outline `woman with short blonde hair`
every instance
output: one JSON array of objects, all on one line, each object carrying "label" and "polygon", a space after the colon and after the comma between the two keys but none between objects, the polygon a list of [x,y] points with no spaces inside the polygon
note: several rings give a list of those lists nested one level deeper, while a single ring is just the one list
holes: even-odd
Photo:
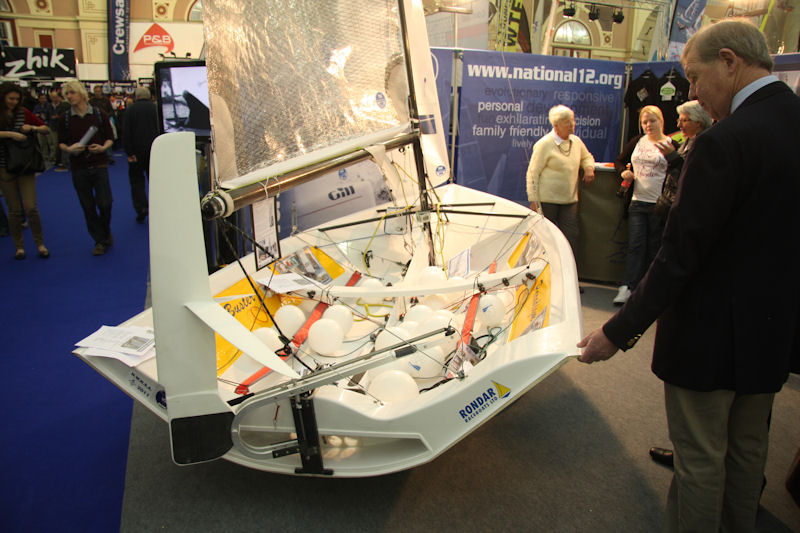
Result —
[{"label": "woman with short blonde hair", "polygon": [[642,134],[632,139],[625,147],[614,163],[616,169],[622,179],[626,200],[629,204],[627,208],[628,218],[628,241],[624,279],[613,301],[614,305],[621,305],[625,303],[653,260],[660,245],[663,221],[655,212],[655,207],[667,175],[668,161],[662,152],[664,146],[669,145],[675,150],[679,145],[663,133],[664,124],[663,113],[657,106],[649,105],[639,110],[639,126]]}]

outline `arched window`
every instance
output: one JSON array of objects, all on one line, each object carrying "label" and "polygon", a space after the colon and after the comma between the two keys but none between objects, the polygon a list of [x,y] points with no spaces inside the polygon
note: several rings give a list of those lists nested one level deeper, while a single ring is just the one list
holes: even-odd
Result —
[{"label": "arched window", "polygon": [[576,20],[571,19],[564,22],[557,28],[552,41],[552,55],[575,57],[591,58],[591,51],[590,47],[592,43],[591,35],[585,25]]},{"label": "arched window", "polygon": [[189,11],[188,21],[195,21],[202,22],[202,0],[196,0],[196,1]]},{"label": "arched window", "polygon": [[570,20],[561,24],[556,31],[553,40],[553,44],[564,45],[569,45],[573,44],[591,46],[591,36],[587,28],[581,22],[574,20]]}]

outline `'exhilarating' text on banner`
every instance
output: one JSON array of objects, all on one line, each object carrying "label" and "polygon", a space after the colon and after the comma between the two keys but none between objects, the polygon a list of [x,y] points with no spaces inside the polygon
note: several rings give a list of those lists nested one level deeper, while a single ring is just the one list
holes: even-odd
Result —
[{"label": "'exhilarating' text on banner", "polygon": [[524,179],[533,144],[552,129],[548,119],[548,109],[557,104],[567,105],[575,112],[575,134],[582,139],[597,161],[612,161],[618,154],[625,72],[625,64],[620,62],[481,51],[464,51],[459,126],[457,183],[527,204]]}]

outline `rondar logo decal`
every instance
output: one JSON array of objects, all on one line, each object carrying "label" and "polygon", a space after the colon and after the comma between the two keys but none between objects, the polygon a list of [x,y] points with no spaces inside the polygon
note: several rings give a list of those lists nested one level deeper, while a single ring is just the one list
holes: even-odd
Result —
[{"label": "rondar logo decal", "polygon": [[493,387],[489,387],[468,404],[458,411],[462,420],[467,424],[483,413],[491,406],[500,399],[504,399],[510,396],[511,390],[507,387],[492,380]]},{"label": "rondar logo decal", "polygon": [[135,52],[148,47],[166,47],[167,49],[165,53],[171,52],[174,48],[174,39],[165,29],[155,22],[144,34],[139,41],[134,49]]}]

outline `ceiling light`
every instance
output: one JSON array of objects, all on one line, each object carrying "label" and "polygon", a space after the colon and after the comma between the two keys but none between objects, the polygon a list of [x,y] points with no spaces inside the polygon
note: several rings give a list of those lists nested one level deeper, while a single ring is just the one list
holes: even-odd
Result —
[{"label": "ceiling light", "polygon": [[592,4],[589,11],[588,16],[589,20],[594,21],[598,19],[599,17],[599,10],[597,6],[598,5]]},{"label": "ceiling light", "polygon": [[566,17],[574,17],[576,13],[576,8],[574,3],[571,3],[569,7],[565,7],[563,11],[563,15]]},{"label": "ceiling light", "polygon": [[616,23],[622,23],[624,19],[624,16],[621,8],[618,9],[618,10],[613,13],[612,18],[613,22]]}]

